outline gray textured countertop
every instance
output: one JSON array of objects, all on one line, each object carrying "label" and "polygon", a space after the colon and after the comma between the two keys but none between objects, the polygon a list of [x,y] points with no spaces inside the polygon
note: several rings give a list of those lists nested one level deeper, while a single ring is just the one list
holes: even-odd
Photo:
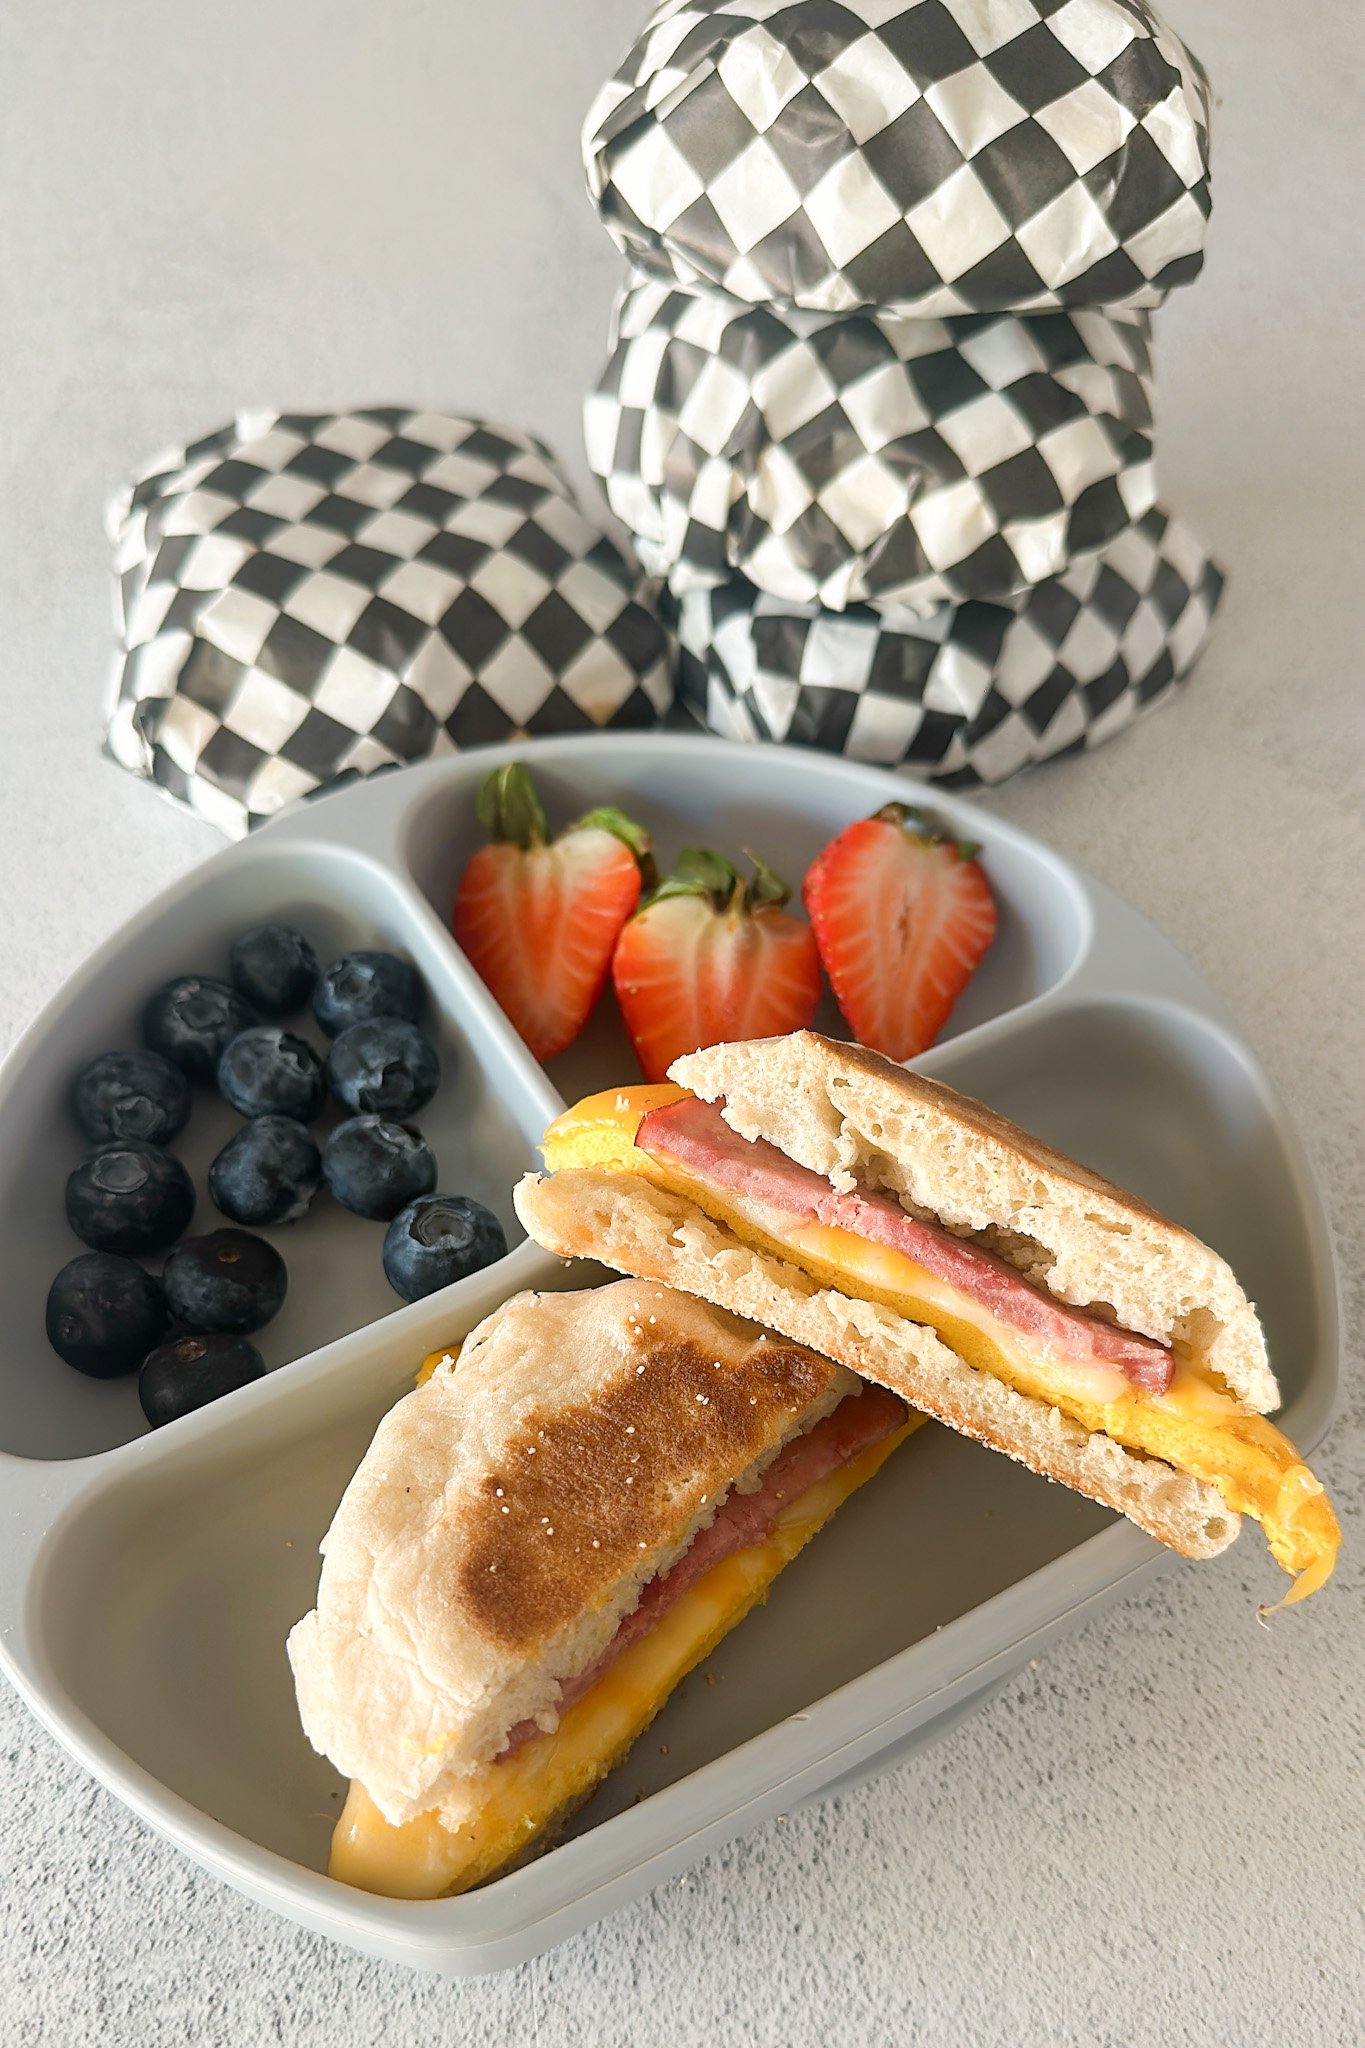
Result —
[{"label": "gray textured countertop", "polygon": [[[1209,64],[1221,93],[1213,254],[1205,281],[1171,305],[1158,330],[1165,493],[1220,551],[1234,578],[1220,631],[1190,694],[1105,753],[1036,774],[990,801],[1111,882],[1165,929],[1227,998],[1288,1100],[1321,1170],[1347,1278],[1346,1408],[1319,1462],[1342,1510],[1349,1548],[1333,1592],[1267,1632],[1254,1625],[1255,1540],[1209,1567],[1176,1571],[1078,1634],[936,1751],[837,1803],[775,1824],[523,1971],[466,1984],[419,1978],[324,1945],[202,1876],[94,1785],[0,1687],[0,2042],[7,2044],[422,2044],[887,2043],[1342,2044],[1360,2036],[1365,1861],[1362,1320],[1365,727],[1360,671],[1362,270],[1359,235],[1365,105],[1355,7],[1342,0],[1248,9],[1237,0],[1172,0],[1171,13]],[[0,763],[0,857],[7,935],[0,1041],[6,1044],[97,940],[218,841],[99,758],[109,612],[101,504],[144,456],[249,404],[317,405],[412,398],[533,426],[578,464],[577,399],[597,365],[617,262],[578,186],[575,141],[581,110],[642,12],[642,0],[363,3],[359,0],[126,0],[117,9],[50,0],[0,15]]]}]

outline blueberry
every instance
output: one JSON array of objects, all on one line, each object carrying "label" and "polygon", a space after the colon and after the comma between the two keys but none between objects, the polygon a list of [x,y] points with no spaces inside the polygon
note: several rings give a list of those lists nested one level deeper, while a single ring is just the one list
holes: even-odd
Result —
[{"label": "blueberry", "polygon": [[436,1158],[418,1132],[399,1123],[372,1114],[356,1116],[340,1124],[330,1135],[323,1150],[322,1171],[330,1192],[344,1207],[370,1220],[388,1220],[417,1196],[428,1194],[436,1187]]},{"label": "blueberry", "polygon": [[46,1333],[53,1348],[67,1364],[95,1378],[111,1378],[134,1370],[167,1329],[169,1314],[162,1291],[154,1279],[132,1260],[103,1252],[86,1252],[68,1262],[53,1281],[46,1304]]},{"label": "blueberry", "polygon": [[278,1252],[266,1241],[240,1229],[223,1228],[186,1241],[169,1256],[161,1280],[173,1316],[187,1329],[197,1334],[210,1332],[247,1333],[266,1325],[281,1308],[287,1291],[286,1267]]},{"label": "blueberry", "polygon": [[338,1035],[327,1056],[327,1080],[338,1099],[353,1112],[374,1113],[401,1120],[411,1115],[433,1097],[440,1080],[439,1060],[432,1042],[413,1024],[388,1018],[354,1024]]},{"label": "blueberry", "polygon": [[133,1139],[163,1146],[184,1127],[190,1112],[190,1089],[183,1074],[155,1051],[113,1051],[100,1055],[82,1070],[72,1090],[72,1108],[81,1130],[94,1144],[116,1139]]},{"label": "blueberry", "polygon": [[504,1229],[490,1210],[472,1198],[434,1193],[410,1202],[392,1221],[386,1233],[383,1250],[384,1270],[392,1288],[406,1301],[416,1301],[491,1264],[507,1253]]},{"label": "blueberry", "polygon": [[232,1106],[248,1117],[279,1115],[306,1122],[318,1115],[325,1099],[326,1085],[319,1057],[307,1042],[273,1024],[252,1026],[232,1039],[217,1064],[218,1088]]},{"label": "blueberry", "polygon": [[182,1234],[193,1214],[196,1199],[190,1178],[178,1159],[150,1144],[133,1141],[113,1141],[88,1153],[68,1178],[65,1194],[66,1216],[75,1234],[98,1251],[145,1254],[166,1248]]},{"label": "blueberry", "polygon": [[254,1117],[229,1141],[210,1166],[208,1176],[209,1193],[218,1209],[237,1223],[260,1226],[293,1222],[305,1213],[320,1183],[322,1171],[319,1149],[303,1125],[285,1116]]},{"label": "blueberry", "polygon": [[139,1380],[139,1398],[145,1415],[154,1428],[165,1425],[265,1375],[265,1367],[260,1352],[244,1337],[219,1334],[180,1335],[159,1346],[145,1358]]},{"label": "blueberry", "polygon": [[264,1019],[278,1020],[293,1014],[305,1005],[317,980],[319,960],[310,942],[294,928],[278,923],[264,923],[243,933],[232,945],[228,964],[233,985]]},{"label": "blueberry", "polygon": [[421,1011],[423,992],[421,980],[411,965],[388,952],[362,950],[340,956],[323,968],[312,997],[315,1017],[324,1030],[333,1037],[353,1024],[383,1017],[415,1022]]},{"label": "blueberry", "polygon": [[258,1020],[250,1005],[227,983],[210,977],[184,976],[173,980],[149,1000],[142,1014],[142,1034],[145,1044],[193,1079],[213,1081],[219,1059],[232,1038]]}]

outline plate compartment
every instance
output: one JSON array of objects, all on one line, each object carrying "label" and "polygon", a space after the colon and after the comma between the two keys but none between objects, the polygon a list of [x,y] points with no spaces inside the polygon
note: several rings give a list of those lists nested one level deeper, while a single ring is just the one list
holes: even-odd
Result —
[{"label": "plate compartment", "polygon": [[[555,818],[610,800],[650,822],[665,860],[686,844],[754,845],[795,883],[824,839],[894,796],[920,801],[983,849],[1002,908],[1000,941],[922,1069],[987,1099],[1204,1233],[1258,1288],[1293,1437],[1310,1450],[1328,1427],[1336,1396],[1338,1309],[1330,1239],[1309,1170],[1280,1103],[1211,992],[1165,939],[1111,892],[987,811],[872,767],[701,737],[605,735],[484,751],[367,783],[302,808],[187,876],[101,948],[24,1037],[0,1077],[0,1262],[10,1311],[0,1353],[8,1420],[0,1435],[0,1491],[9,1541],[0,1564],[0,1661],[38,1715],[109,1788],[199,1862],[274,1909],[363,1951],[456,1976],[514,1964],[569,1936],[773,1813],[844,1787],[935,1739],[1068,1627],[1175,1561],[1134,1527],[941,1429],[917,1436],[783,1577],[770,1600],[689,1680],[559,1848],[467,1898],[418,1904],[368,1898],[321,1874],[340,1783],[298,1730],[281,1636],[314,1597],[317,1542],[373,1428],[427,1348],[453,1341],[517,1288],[592,1284],[595,1268],[567,1269],[531,1245],[430,1301],[399,1309],[340,1233],[378,1230],[336,1213],[279,1236],[297,1280],[298,1320],[280,1329],[285,1369],[158,1433],[143,1434],[132,1386],[81,1380],[50,1356],[41,1329],[43,1277],[70,1255],[59,1190],[81,1143],[53,1144],[70,1075],[92,1053],[133,1038],[139,1003],[173,971],[220,971],[228,934],[260,915],[295,915],[323,947],[380,942],[408,951],[428,982],[443,1052],[460,1077],[436,1139],[443,1177],[499,1206],[561,1103],[634,1071],[619,1025],[604,1018],[546,1071],[532,1060],[448,936],[455,877],[472,843],[476,782],[502,758],[528,757]],[[197,1178],[234,1120],[186,1154]]]}]

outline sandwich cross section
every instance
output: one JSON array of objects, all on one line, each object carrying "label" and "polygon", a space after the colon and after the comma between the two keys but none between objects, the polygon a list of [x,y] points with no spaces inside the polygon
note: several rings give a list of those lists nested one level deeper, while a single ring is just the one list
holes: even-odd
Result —
[{"label": "sandwich cross section", "polygon": [[684,1287],[812,1345],[952,1426],[1121,1511],[1186,1556],[1211,1556],[1235,1537],[1241,1514],[1258,1519],[1299,1600],[1331,1576],[1340,1534],[1322,1485],[1266,1414],[1279,1400],[1257,1315],[1224,1261],[1187,1232],[983,1107],[873,1054],[808,1032],[702,1051],[673,1064],[673,1091],[624,1089],[587,1100],[553,1124],[543,1146],[550,1176],[524,1180],[516,1198],[523,1223],[541,1244]]}]

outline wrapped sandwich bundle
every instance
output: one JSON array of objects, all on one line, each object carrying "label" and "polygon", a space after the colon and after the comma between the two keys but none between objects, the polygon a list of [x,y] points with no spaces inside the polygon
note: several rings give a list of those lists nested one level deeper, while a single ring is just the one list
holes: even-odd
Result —
[{"label": "wrapped sandwich bundle", "polygon": [[1062,306],[1150,307],[1199,272],[1209,205],[1209,85],[1201,66],[1144,0],[806,0],[664,0],[590,110],[582,138],[589,188],[608,232],[639,269],[689,288],[720,288],[744,300],[836,313],[869,306],[937,317],[981,310],[1035,312]]},{"label": "wrapped sandwich bundle", "polygon": [[584,414],[588,459],[649,572],[667,579],[674,595],[720,587],[736,573],[775,598],[842,608],[868,602],[924,613],[972,598],[1006,600],[1100,549],[1155,503],[1149,322],[1088,309],[1024,319],[1003,313],[938,320],[869,311],[842,316],[785,311],[638,281],[617,302],[612,355]]},{"label": "wrapped sandwich bundle", "polygon": [[1210,199],[1208,77],[1146,0],[999,0],[664,0],[592,107],[583,136],[589,188],[602,220],[634,268],[615,308],[610,358],[584,415],[589,460],[647,569],[666,581],[681,644],[681,699],[704,726],[727,736],[817,745],[961,784],[999,781],[1026,765],[1099,743],[1169,694],[1202,650],[1223,585],[1220,570],[1156,501],[1149,310],[1200,271]]},{"label": "wrapped sandwich bundle", "polygon": [[119,651],[108,745],[115,759],[235,837],[291,801],[376,769],[524,734],[653,725],[672,702],[671,649],[645,580],[579,507],[550,452],[532,436],[479,421],[397,407],[334,414],[251,414],[160,460],[110,510],[119,594]]},{"label": "wrapped sandwich bundle", "polygon": [[677,628],[681,652],[679,697],[701,724],[731,739],[786,741],[889,766],[906,765],[923,777],[959,787],[998,783],[1027,765],[1096,746],[1127,728],[1142,712],[1167,699],[1193,666],[1207,638],[1223,587],[1223,575],[1184,525],[1158,507],[1108,548],[1006,605],[972,602],[938,609],[930,619],[861,605],[838,613],[770,597],[737,577],[718,590],[689,592],[678,605]]}]

